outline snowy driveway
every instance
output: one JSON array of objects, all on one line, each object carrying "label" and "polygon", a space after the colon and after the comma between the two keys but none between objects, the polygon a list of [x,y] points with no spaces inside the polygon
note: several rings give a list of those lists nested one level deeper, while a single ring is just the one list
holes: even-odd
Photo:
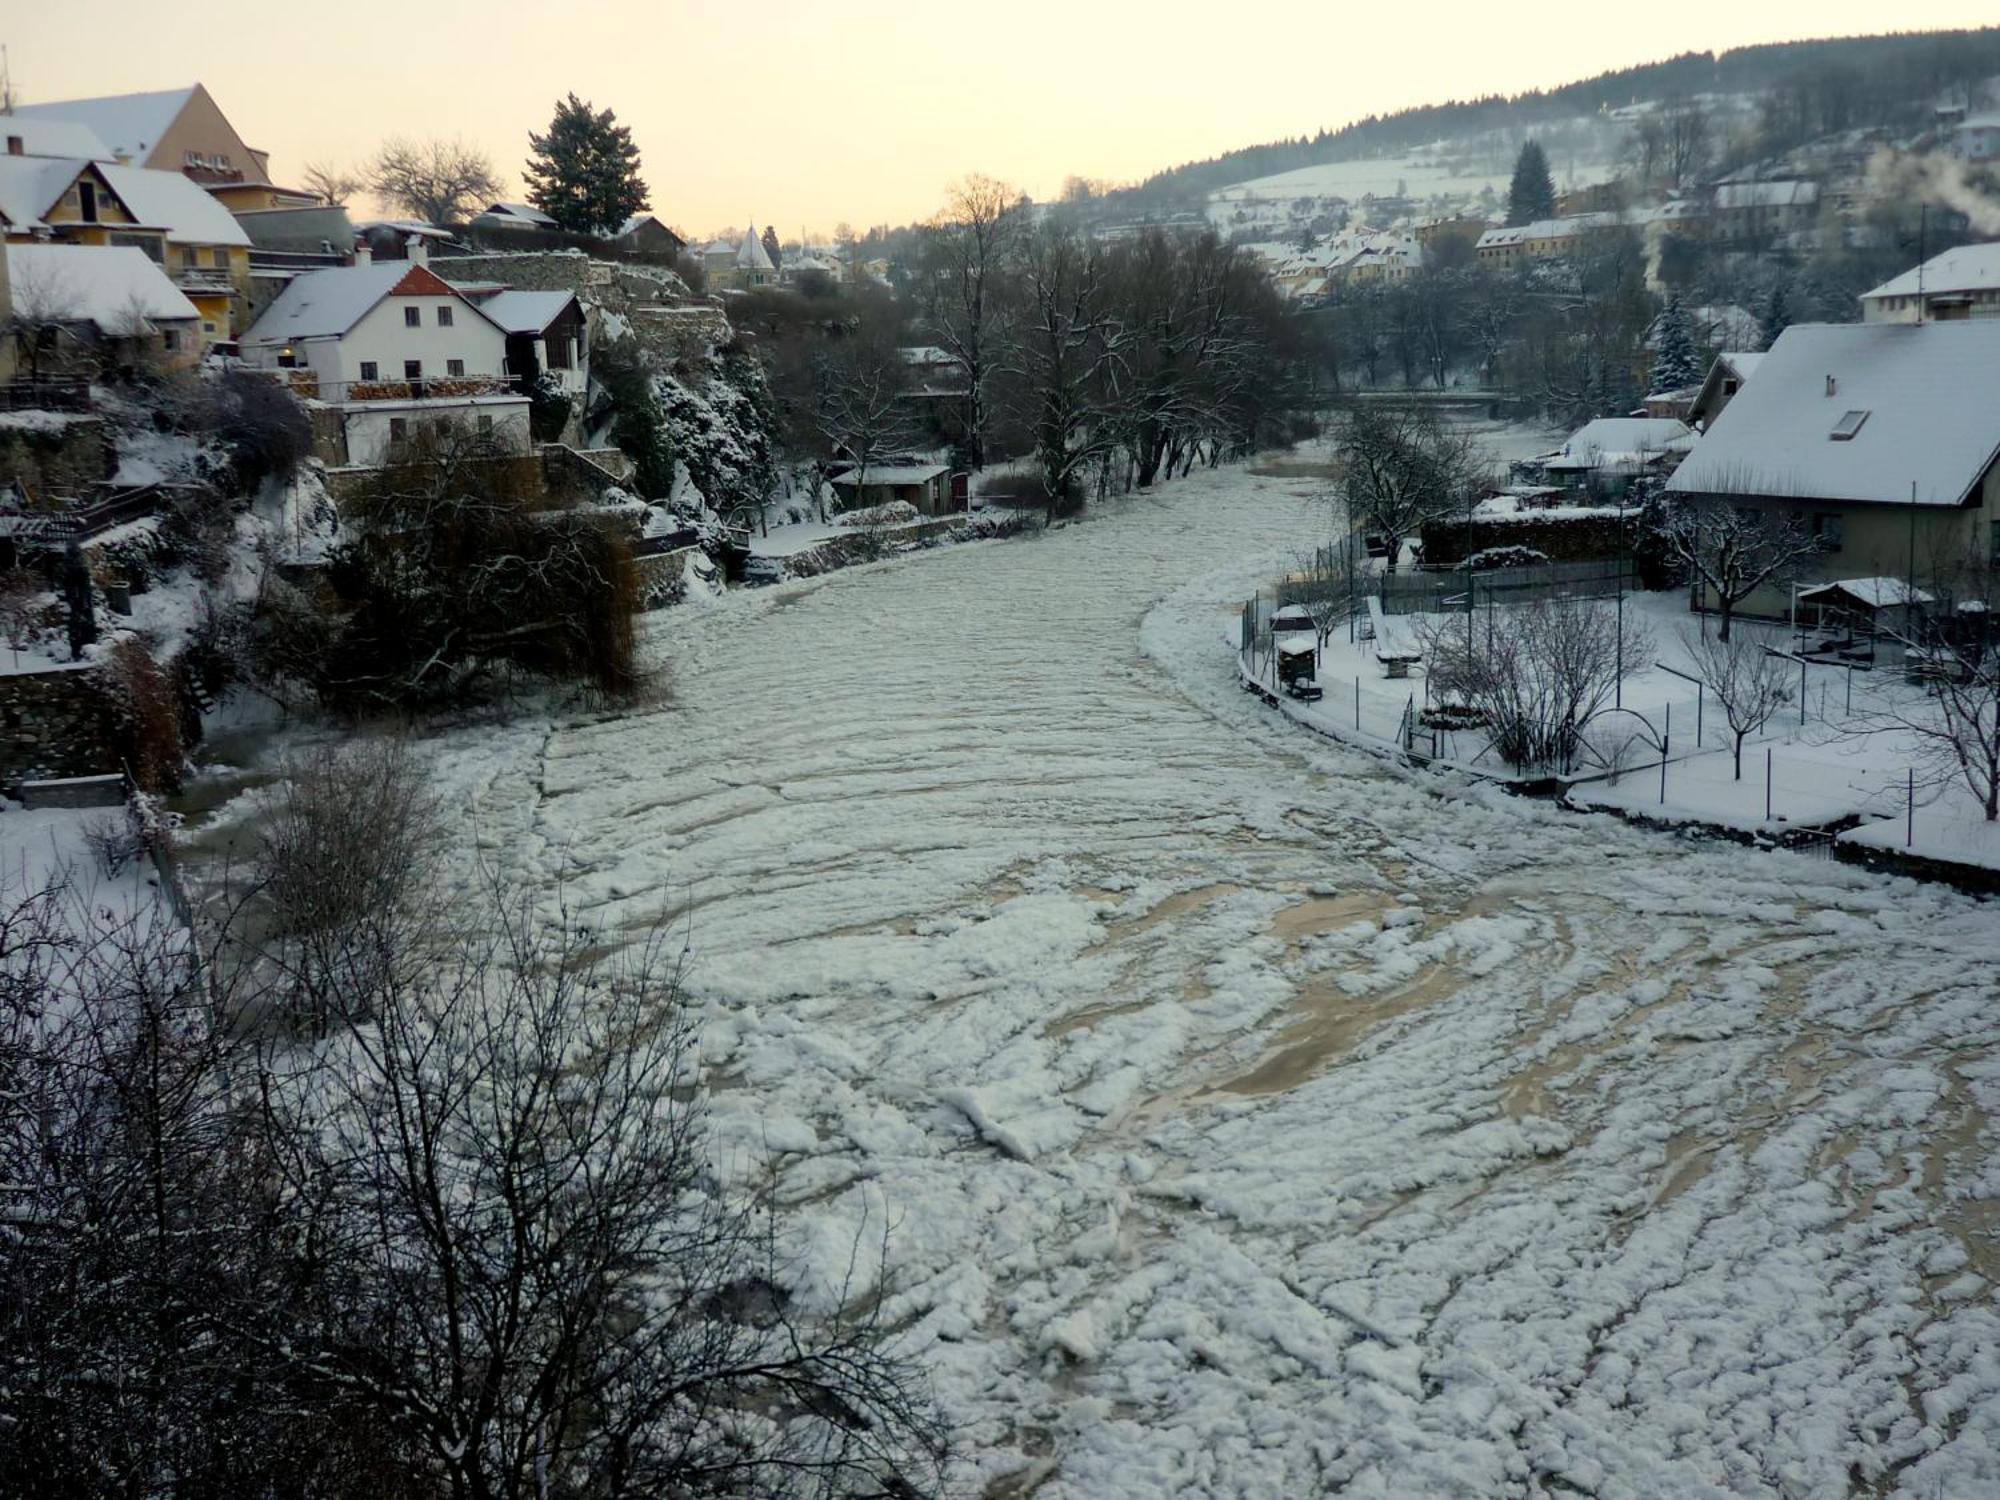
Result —
[{"label": "snowy driveway", "polygon": [[1055,1497],[1560,1494],[1965,1496],[2000,1492],[2000,1352],[1992,1154],[2000,910],[1803,858],[1692,843],[1477,792],[1441,799],[1370,761],[1287,728],[1235,687],[1221,635],[1241,597],[1312,524],[1301,481],[1204,475],[1033,541],[971,546],[659,617],[673,701],[654,713],[446,741],[444,767],[477,797],[480,835],[501,865],[541,880],[568,869],[568,899],[609,940],[669,916],[691,942],[722,1157],[745,1181],[772,1177],[823,1300],[887,1226],[890,1312],[931,1367],[970,1457],[967,1492]]}]

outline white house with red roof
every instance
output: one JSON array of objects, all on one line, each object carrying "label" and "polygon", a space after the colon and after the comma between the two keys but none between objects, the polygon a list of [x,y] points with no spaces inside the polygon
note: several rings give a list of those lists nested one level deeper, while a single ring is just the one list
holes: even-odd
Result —
[{"label": "white house with red roof", "polygon": [[364,263],[298,275],[239,340],[242,358],[253,367],[294,372],[285,377],[299,395],[339,410],[348,463],[366,465],[383,463],[391,447],[419,422],[461,422],[523,452],[530,446],[527,398],[511,388],[507,374],[507,330],[458,289],[427,268],[421,248],[413,245],[411,261]]}]

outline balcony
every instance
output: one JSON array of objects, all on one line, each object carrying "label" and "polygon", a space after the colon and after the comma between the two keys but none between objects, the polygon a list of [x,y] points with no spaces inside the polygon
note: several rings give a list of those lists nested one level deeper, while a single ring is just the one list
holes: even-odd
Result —
[{"label": "balcony", "polygon": [[208,267],[184,266],[174,271],[172,277],[177,288],[189,295],[236,295],[238,290],[228,270]]}]

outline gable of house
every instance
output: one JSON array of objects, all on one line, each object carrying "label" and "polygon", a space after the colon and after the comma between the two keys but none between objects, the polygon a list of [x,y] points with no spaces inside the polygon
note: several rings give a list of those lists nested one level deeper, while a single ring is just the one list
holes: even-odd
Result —
[{"label": "gable of house", "polygon": [[2000,367],[2000,320],[1979,322],[1794,325],[1781,335],[1668,484],[1670,493],[1955,508],[1973,499],[2000,452],[2000,411],[1992,402],[1992,372]]}]

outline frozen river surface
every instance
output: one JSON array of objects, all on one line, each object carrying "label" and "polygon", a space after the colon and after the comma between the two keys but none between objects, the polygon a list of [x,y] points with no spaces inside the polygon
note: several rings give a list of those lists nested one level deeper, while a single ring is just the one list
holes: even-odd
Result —
[{"label": "frozen river surface", "polygon": [[2000,1363],[1992,1107],[2000,1092],[2000,912],[1951,893],[1805,859],[1667,837],[1476,792],[1448,794],[1284,726],[1235,686],[1222,636],[1232,607],[1313,523],[1303,481],[1224,471],[1104,508],[1087,523],[1026,541],[966,547],[659,617],[670,702],[637,715],[448,738],[441,754],[491,856],[506,872],[553,883],[608,942],[668,917],[691,943],[720,1162],[785,1205],[806,1299],[832,1298],[857,1243],[868,1263],[886,1225],[889,1316],[930,1368],[968,1456],[964,1493],[1061,1497],[1377,1495],[1987,1495],[2000,1493]]}]

